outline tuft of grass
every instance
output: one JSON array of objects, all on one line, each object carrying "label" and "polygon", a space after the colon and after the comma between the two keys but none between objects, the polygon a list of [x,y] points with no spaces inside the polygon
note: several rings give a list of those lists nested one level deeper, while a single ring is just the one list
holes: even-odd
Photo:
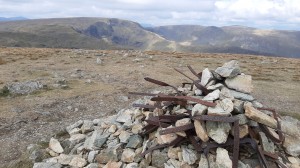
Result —
[{"label": "tuft of grass", "polygon": [[65,130],[61,130],[55,134],[56,139],[57,138],[59,138],[66,137],[64,138],[69,137],[69,135],[67,131]]},{"label": "tuft of grass", "polygon": [[6,64],[6,60],[5,62],[1,57],[0,59],[0,65]]},{"label": "tuft of grass", "polygon": [[300,114],[298,113],[282,112],[279,113],[284,116],[289,116],[297,119],[300,120]]},{"label": "tuft of grass", "polygon": [[0,90],[0,97],[5,97],[9,95],[9,91],[7,86],[4,86],[3,89]]}]

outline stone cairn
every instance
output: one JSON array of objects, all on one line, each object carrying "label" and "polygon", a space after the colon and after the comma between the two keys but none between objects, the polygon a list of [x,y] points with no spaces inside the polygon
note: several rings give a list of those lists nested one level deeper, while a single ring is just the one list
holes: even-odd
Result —
[{"label": "stone cairn", "polygon": [[188,68],[197,79],[197,81],[175,68],[175,70],[187,77],[193,82],[184,84],[178,88],[163,82],[146,77],[145,80],[158,85],[170,87],[172,90],[157,91],[153,93],[140,93],[132,92],[131,94],[145,96],[132,105],[136,108],[123,109],[116,115],[105,119],[81,120],[67,127],[69,137],[61,140],[51,138],[47,151],[51,157],[35,163],[34,168],[78,167],[95,168],[101,167],[106,168],[161,168],[189,168],[193,167],[204,168],[241,168],[260,167],[264,168],[279,167],[299,167],[300,144],[299,139],[299,121],[290,117],[281,117],[272,109],[264,107],[250,95],[253,89],[251,76],[241,73],[238,62],[233,60],[214,70],[205,69],[200,73],[196,73],[189,65]]}]

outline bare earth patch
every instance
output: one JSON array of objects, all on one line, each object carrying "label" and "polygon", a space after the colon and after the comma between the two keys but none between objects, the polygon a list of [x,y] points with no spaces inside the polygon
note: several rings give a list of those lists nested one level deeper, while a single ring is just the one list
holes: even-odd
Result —
[{"label": "bare earth patch", "polygon": [[[119,110],[128,106],[139,97],[128,95],[128,91],[138,91],[145,92],[157,89],[158,86],[147,83],[142,79],[147,76],[180,86],[181,82],[189,82],[189,80],[178,74],[173,68],[177,68],[189,73],[185,65],[191,65],[194,69],[199,71],[205,68],[213,69],[234,58],[239,61],[242,71],[253,76],[254,84],[254,97],[266,106],[274,108],[283,115],[291,115],[300,119],[300,59],[294,59],[258,56],[225,54],[197,54],[148,51],[147,52],[135,51],[85,50],[51,49],[19,48],[0,48],[0,60],[4,63],[0,65],[0,88],[12,83],[33,80],[39,81],[48,87],[27,95],[7,95],[0,96],[0,148],[0,164],[7,168],[9,163],[14,163],[22,158],[28,144],[44,141],[49,141],[50,137],[58,133],[68,125],[82,119],[93,119],[114,114]],[[101,60],[97,65],[97,58]]]}]

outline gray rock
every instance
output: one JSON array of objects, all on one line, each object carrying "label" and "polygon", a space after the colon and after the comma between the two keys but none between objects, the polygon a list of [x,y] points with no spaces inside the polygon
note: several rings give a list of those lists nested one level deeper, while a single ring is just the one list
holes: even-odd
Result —
[{"label": "gray rock", "polygon": [[138,163],[130,163],[128,164],[127,164],[125,168],[138,168]]},{"label": "gray rock", "polygon": [[219,99],[220,94],[220,90],[214,90],[214,91],[210,93],[203,98],[203,100],[208,101],[213,101]]},{"label": "gray rock", "polygon": [[236,114],[243,114],[245,112],[244,109],[244,102],[240,100],[236,99],[232,102],[234,103],[234,108],[233,112]]},{"label": "gray rock", "polygon": [[266,133],[260,132],[259,133],[259,134],[262,144],[261,144],[264,151],[272,153],[275,153],[275,147],[274,143],[267,138],[265,134]]},{"label": "gray rock", "polygon": [[126,148],[133,148],[135,149],[141,146],[143,141],[142,137],[136,134],[130,137],[126,146]]},{"label": "gray rock", "polygon": [[84,167],[87,168],[99,168],[99,167],[97,163],[91,163],[86,166]]},{"label": "gray rock", "polygon": [[179,147],[169,147],[168,149],[168,153],[167,153],[169,158],[172,159],[178,159],[178,153],[181,152],[181,148]]},{"label": "gray rock", "polygon": [[201,85],[206,86],[208,82],[212,79],[213,79],[213,75],[212,74],[209,70],[210,69],[206,68],[202,71],[201,84]]},{"label": "gray rock", "polygon": [[98,151],[90,151],[88,154],[87,162],[88,161],[90,163],[94,162],[94,160],[96,156],[98,153]]},{"label": "gray rock", "polygon": [[215,122],[207,121],[206,123],[206,127],[208,135],[211,138],[216,142],[220,144],[225,143],[227,140],[229,132],[231,129],[231,127],[229,123],[219,122]]},{"label": "gray rock", "polygon": [[66,127],[66,131],[70,134],[70,133],[74,128],[78,128],[83,124],[83,120],[80,120],[75,123],[71,125]]},{"label": "gray rock", "polygon": [[188,147],[183,146],[181,147],[182,149],[182,153],[183,161],[184,161],[190,165],[194,164],[198,158],[197,157],[197,152],[193,150],[186,148]]},{"label": "gray rock", "polygon": [[239,160],[238,163],[238,168],[252,168],[247,164],[245,164]]},{"label": "gray rock", "polygon": [[232,168],[232,162],[228,154],[228,151],[225,149],[221,148],[217,148],[216,155],[216,162],[217,164],[225,166],[225,168]]},{"label": "gray rock", "polygon": [[300,156],[300,142],[299,137],[289,136],[291,135],[285,135],[285,139],[283,145],[284,149],[285,147],[285,152],[292,156],[296,157]]},{"label": "gray rock", "polygon": [[260,102],[256,101],[252,101],[253,107],[258,108],[262,108],[263,106]]},{"label": "gray rock", "polygon": [[73,158],[69,164],[70,166],[77,167],[84,167],[87,163],[87,161],[83,158],[76,156],[77,157],[73,157]]},{"label": "gray rock", "polygon": [[63,165],[69,165],[69,163],[70,163],[74,156],[72,155],[60,154],[57,158],[57,162]]},{"label": "gray rock", "polygon": [[126,102],[129,101],[129,97],[127,96],[121,95],[123,96],[119,96],[118,99],[118,101],[122,102]]},{"label": "gray rock", "polygon": [[29,94],[35,91],[42,89],[44,87],[43,84],[38,81],[24,81],[26,82],[21,82],[13,83],[7,86],[7,88],[9,91],[9,93],[14,94],[20,94],[22,95]]},{"label": "gray rock", "polygon": [[232,95],[230,91],[227,87],[223,87],[221,90],[220,94],[220,98],[219,99],[221,100],[227,98],[231,99],[229,100],[234,100],[234,96]]},{"label": "gray rock", "polygon": [[226,83],[227,87],[244,93],[251,93],[253,90],[252,79],[251,75],[239,75],[233,78],[227,78],[225,81],[225,85]]},{"label": "gray rock", "polygon": [[101,130],[95,130],[92,135],[92,136],[86,139],[84,143],[84,148],[89,150],[93,150],[101,148],[104,143],[105,143],[107,139],[110,135],[109,133],[103,133],[103,131]]},{"label": "gray rock", "polygon": [[198,168],[209,168],[209,164],[207,159],[205,155],[203,154],[201,154],[199,164],[198,163]]},{"label": "gray rock", "polygon": [[118,114],[117,119],[116,117],[116,121],[121,123],[125,123],[129,121],[131,121],[132,117],[132,112],[133,114],[132,110],[128,109],[126,110],[121,110]]},{"label": "gray rock", "polygon": [[82,131],[81,130],[80,128],[76,128],[72,129],[69,133],[71,135],[78,134]]},{"label": "gray rock", "polygon": [[73,154],[71,155],[76,154],[78,153],[77,150],[79,147],[83,146],[84,143],[80,143],[78,144],[77,144],[74,146],[73,147],[69,153],[69,154]]},{"label": "gray rock", "polygon": [[[109,162],[102,168],[125,168],[125,163],[122,167],[122,162]],[[100,165],[99,167],[101,167]]]},{"label": "gray rock", "polygon": [[47,162],[49,163],[43,162],[37,162],[39,163],[34,163],[33,168],[60,168],[63,166],[61,164],[57,163]]},{"label": "gray rock", "polygon": [[116,132],[117,128],[118,127],[114,124],[112,125],[111,125],[108,131],[108,132],[112,133]]},{"label": "gray rock", "polygon": [[221,76],[213,70],[211,70],[211,72],[213,75],[214,79],[219,81],[223,80],[223,77]]},{"label": "gray rock", "polygon": [[118,138],[116,138],[112,140],[109,140],[105,143],[107,143],[107,147],[110,148],[110,147],[114,147],[120,143]]},{"label": "gray rock", "polygon": [[[182,118],[184,119],[177,120],[175,124],[175,127],[178,127],[190,124],[191,123],[191,119],[189,118]],[[184,137],[186,136],[186,133],[183,131],[179,132],[176,132],[176,134]]]},{"label": "gray rock", "polygon": [[207,87],[208,90],[215,90],[218,89],[220,90],[225,86],[221,83],[216,83],[218,84],[212,85]]},{"label": "gray rock", "polygon": [[101,58],[97,57],[96,62],[96,63],[101,65],[102,63],[102,62]]},{"label": "gray rock", "polygon": [[104,149],[100,151],[100,152],[96,157],[97,162],[103,164],[105,164],[111,161],[114,162],[118,162],[120,159],[122,152],[122,150],[121,145],[116,145],[115,147],[109,148]]},{"label": "gray rock", "polygon": [[236,99],[242,100],[245,101],[251,101],[256,100],[249,94],[248,94],[232,90],[230,90],[230,94]]},{"label": "gray rock", "polygon": [[134,159],[136,155],[133,149],[129,149],[128,148],[124,149],[124,150],[121,157],[121,161],[123,162],[130,163],[134,162]]},{"label": "gray rock", "polygon": [[291,136],[298,137],[300,137],[300,121],[292,117],[288,116],[284,116],[283,118],[282,116],[282,122],[281,120],[282,127],[282,131],[286,133]]},{"label": "gray rock", "polygon": [[94,119],[93,122],[94,125],[101,125],[101,122],[104,120],[100,119]]},{"label": "gray rock", "polygon": [[200,115],[204,115],[207,111],[208,107],[204,105],[200,104],[196,104],[192,109],[192,116]]},{"label": "gray rock", "polygon": [[143,125],[140,123],[138,124],[133,125],[132,129],[131,130],[132,133],[134,134],[138,134],[143,132]]},{"label": "gray rock", "polygon": [[63,153],[64,150],[63,149],[59,141],[56,139],[52,137],[50,140],[49,144],[49,148],[55,152],[58,153]]},{"label": "gray rock", "polygon": [[212,80],[208,82],[206,86],[207,87],[211,86],[216,84],[216,80]]},{"label": "gray rock", "polygon": [[57,158],[53,157],[52,158],[48,158],[43,160],[43,162],[50,163],[50,162],[53,163],[58,163],[58,162]]},{"label": "gray rock", "polygon": [[202,94],[202,90],[198,89],[194,89],[196,90],[194,92],[196,96],[201,96]]},{"label": "gray rock", "polygon": [[231,115],[231,113],[233,110],[233,103],[230,99],[226,98],[220,101],[217,101],[217,105],[214,107],[209,107],[208,110],[208,115],[218,115],[227,116]]},{"label": "gray rock", "polygon": [[125,143],[127,143],[131,135],[132,134],[128,132],[123,130],[123,132],[122,130],[119,136],[120,142]]},{"label": "gray rock", "polygon": [[247,117],[243,114],[239,114],[234,116],[237,117],[239,120],[239,125],[243,125],[248,123],[249,121]]},{"label": "gray rock", "polygon": [[73,134],[75,135],[71,135],[71,138],[70,136],[69,141],[73,144],[77,144],[81,142],[83,142],[86,137],[86,135],[82,134]]},{"label": "gray rock", "polygon": [[169,159],[166,164],[165,162],[164,164],[164,168],[181,168],[181,162],[177,160],[173,159]]},{"label": "gray rock", "polygon": [[83,122],[83,126],[82,124],[81,129],[82,133],[86,133],[91,131],[95,128],[94,127],[93,121],[88,120],[84,120]]},{"label": "gray rock", "polygon": [[221,67],[219,67],[214,71],[218,74],[223,77],[230,78],[232,78],[238,75],[239,73],[240,75],[240,68],[238,62],[239,61],[233,60],[231,61],[226,63]]},{"label": "gray rock", "polygon": [[152,166],[156,167],[160,167],[166,163],[169,158],[168,159],[167,153],[163,152],[161,152],[158,150],[154,150],[152,153]]}]

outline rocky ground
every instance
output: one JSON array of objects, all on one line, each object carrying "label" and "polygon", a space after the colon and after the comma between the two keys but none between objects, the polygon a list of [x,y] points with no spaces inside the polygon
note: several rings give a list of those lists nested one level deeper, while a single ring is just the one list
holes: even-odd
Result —
[{"label": "rocky ground", "polygon": [[[1,91],[0,106],[0,140],[1,144],[0,161],[4,167],[15,167],[27,164],[24,160],[26,148],[29,144],[48,142],[53,135],[61,136],[65,127],[81,119],[93,119],[114,114],[128,105],[138,97],[128,95],[128,91],[148,91],[157,89],[157,86],[145,82],[143,78],[147,76],[162,80],[178,86],[183,82],[189,81],[172,69],[177,68],[186,71],[186,65],[190,65],[196,70],[201,71],[205,68],[214,69],[229,60],[234,59],[239,60],[242,71],[253,76],[255,90],[253,95],[266,106],[274,108],[283,115],[290,115],[299,118],[300,103],[300,60],[292,59],[243,55],[209,54],[193,54],[131,51],[76,50],[56,49],[0,48],[0,87],[9,86]],[[23,83],[27,86],[24,92],[18,92]],[[7,89],[12,89],[16,92],[6,93]],[[33,92],[36,88],[40,88]]]}]

